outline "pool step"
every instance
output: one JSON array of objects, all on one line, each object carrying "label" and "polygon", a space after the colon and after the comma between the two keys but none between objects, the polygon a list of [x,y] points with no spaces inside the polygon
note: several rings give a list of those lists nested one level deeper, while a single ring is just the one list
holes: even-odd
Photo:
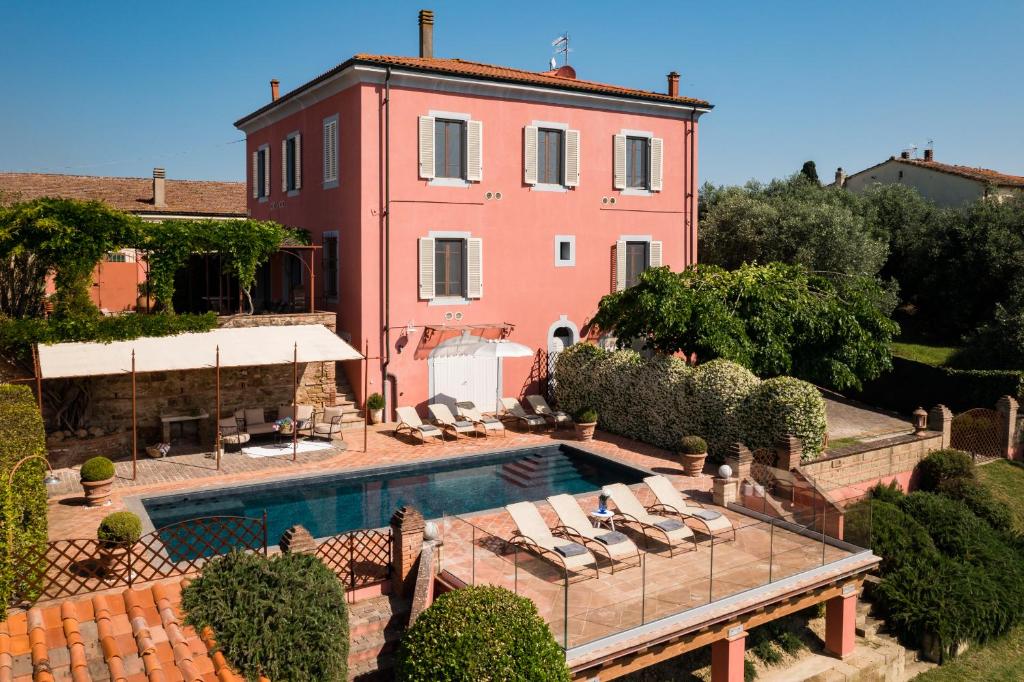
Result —
[{"label": "pool step", "polygon": [[540,488],[555,489],[557,484],[564,481],[575,479],[579,477],[579,471],[573,462],[566,458],[558,458],[537,455],[515,461],[501,466],[499,476],[504,480],[520,488],[536,490]]}]

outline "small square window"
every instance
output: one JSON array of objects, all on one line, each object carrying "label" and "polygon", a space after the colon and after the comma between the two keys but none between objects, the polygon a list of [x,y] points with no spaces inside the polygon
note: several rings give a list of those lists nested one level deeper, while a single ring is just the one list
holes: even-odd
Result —
[{"label": "small square window", "polygon": [[570,267],[575,265],[575,237],[570,235],[560,235],[555,237],[555,267]]}]

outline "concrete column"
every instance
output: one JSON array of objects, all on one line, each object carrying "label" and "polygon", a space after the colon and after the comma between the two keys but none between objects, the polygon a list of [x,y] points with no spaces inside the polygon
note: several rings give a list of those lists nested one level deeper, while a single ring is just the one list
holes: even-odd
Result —
[{"label": "concrete column", "polygon": [[726,462],[733,470],[734,474],[741,482],[745,479],[749,478],[753,459],[753,454],[743,443],[734,443],[730,446],[726,456]]},{"label": "concrete column", "polygon": [[802,455],[802,443],[799,438],[792,435],[787,435],[780,438],[776,443],[777,463],[777,467],[784,471],[791,471],[799,467]]},{"label": "concrete column", "polygon": [[1003,451],[1005,452],[1008,459],[1015,459],[1016,451],[1016,429],[1017,423],[1018,403],[1012,396],[1004,395],[998,401],[996,405],[996,410],[1003,416],[1004,422],[1004,428],[1001,434]]},{"label": "concrete column", "polygon": [[848,657],[854,651],[855,645],[856,611],[858,590],[855,582],[844,586],[843,591],[850,593],[835,597],[826,601],[826,649],[831,653],[841,659]]},{"label": "concrete column", "polygon": [[744,659],[746,631],[742,631],[729,637],[712,642],[712,651],[711,682],[744,682]]},{"label": "concrete column", "polygon": [[951,424],[953,416],[950,410],[945,406],[940,404],[935,406],[930,410],[928,418],[928,426],[929,430],[938,431],[942,433],[942,448],[949,447],[951,439]]},{"label": "concrete column", "polygon": [[412,507],[404,506],[396,511],[390,521],[392,533],[392,592],[398,596],[411,595],[416,581],[416,568],[422,549],[425,524],[422,514]]},{"label": "concrete column", "polygon": [[726,507],[738,499],[738,493],[739,479],[734,476],[727,478],[721,478],[717,476],[713,480],[713,500],[715,504],[721,507]]}]

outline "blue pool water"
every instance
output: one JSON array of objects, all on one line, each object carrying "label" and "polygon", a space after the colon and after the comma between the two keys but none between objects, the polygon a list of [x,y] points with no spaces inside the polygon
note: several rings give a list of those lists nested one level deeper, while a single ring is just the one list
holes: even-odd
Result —
[{"label": "blue pool water", "polygon": [[430,518],[485,510],[524,500],[540,500],[557,493],[575,494],[595,491],[612,482],[637,483],[646,475],[641,471],[565,445],[550,446],[393,467],[366,472],[328,475],[287,481],[145,499],[143,503],[155,528],[198,518],[223,515],[257,517],[267,512],[269,542],[274,545],[284,530],[295,524],[302,524],[317,538],[352,530],[385,526],[396,509],[409,504]]}]

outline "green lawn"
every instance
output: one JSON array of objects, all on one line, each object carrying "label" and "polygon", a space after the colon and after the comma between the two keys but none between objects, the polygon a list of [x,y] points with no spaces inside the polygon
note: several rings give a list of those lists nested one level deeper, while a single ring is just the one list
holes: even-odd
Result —
[{"label": "green lawn", "polygon": [[944,366],[959,349],[955,347],[951,347],[902,342],[893,342],[891,346],[893,355],[907,359],[935,366]]},{"label": "green lawn", "polygon": [[[922,682],[1011,682],[1024,679],[1024,624],[1013,629],[1006,636],[988,644],[971,648],[965,654],[942,666],[919,676],[914,680]],[[1019,532],[1024,532],[1024,467],[1005,460],[1000,460],[977,469],[979,479],[1001,500],[1009,506],[1015,518],[1015,529]]]}]

